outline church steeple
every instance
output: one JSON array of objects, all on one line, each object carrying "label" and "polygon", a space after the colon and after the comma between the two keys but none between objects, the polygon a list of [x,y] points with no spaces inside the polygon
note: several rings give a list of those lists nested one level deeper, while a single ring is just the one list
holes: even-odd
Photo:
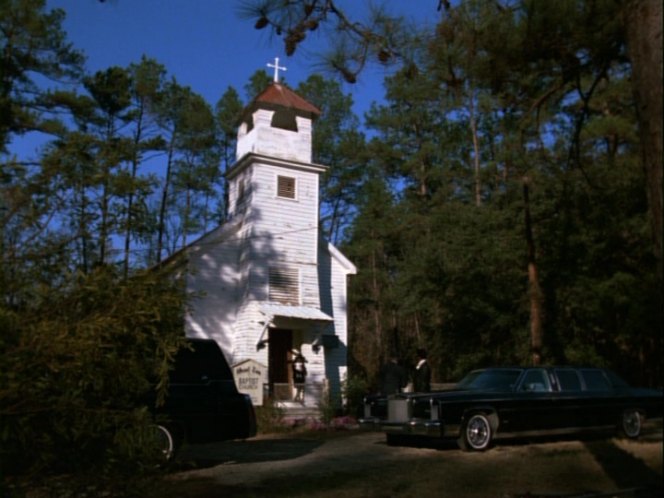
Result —
[{"label": "church steeple", "polygon": [[245,110],[238,130],[236,160],[241,159],[246,153],[253,153],[306,163],[310,163],[312,159],[312,122],[320,115],[321,111],[284,85],[274,81],[250,103]]}]

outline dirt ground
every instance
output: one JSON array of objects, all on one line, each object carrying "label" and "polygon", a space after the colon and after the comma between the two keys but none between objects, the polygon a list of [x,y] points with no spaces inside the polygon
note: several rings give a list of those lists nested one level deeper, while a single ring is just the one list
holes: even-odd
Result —
[{"label": "dirt ground", "polygon": [[155,491],[155,496],[170,497],[312,497],[356,497],[360,498],[411,497],[489,498],[584,497],[649,498],[662,496],[662,427],[658,424],[650,427],[639,441],[600,437],[571,440],[501,441],[488,451],[480,453],[461,452],[454,443],[401,446],[386,446],[384,433],[353,431],[264,436],[245,441],[236,441],[184,448],[164,482]]}]

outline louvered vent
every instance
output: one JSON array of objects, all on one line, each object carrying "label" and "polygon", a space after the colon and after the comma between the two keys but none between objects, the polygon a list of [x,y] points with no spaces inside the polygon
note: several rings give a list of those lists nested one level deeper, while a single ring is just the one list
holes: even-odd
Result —
[{"label": "louvered vent", "polygon": [[278,176],[277,195],[283,198],[295,199],[295,178],[291,177],[282,176]]},{"label": "louvered vent", "polygon": [[295,305],[299,305],[299,273],[297,269],[279,268],[271,268],[269,271],[269,301],[276,302],[282,304]]}]

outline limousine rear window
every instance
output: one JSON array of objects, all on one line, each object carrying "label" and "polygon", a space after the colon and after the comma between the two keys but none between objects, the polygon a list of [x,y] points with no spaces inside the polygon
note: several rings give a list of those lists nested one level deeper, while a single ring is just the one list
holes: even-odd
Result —
[{"label": "limousine rear window", "polygon": [[591,391],[608,391],[612,389],[607,379],[604,375],[602,371],[595,369],[583,369],[580,371],[584,381],[586,390]]},{"label": "limousine rear window", "polygon": [[576,371],[572,369],[556,369],[556,374],[558,378],[561,391],[581,391],[581,383],[578,375]]},{"label": "limousine rear window", "polygon": [[610,370],[606,370],[607,378],[608,376],[609,380],[614,388],[628,388],[629,384],[620,377],[614,372]]}]

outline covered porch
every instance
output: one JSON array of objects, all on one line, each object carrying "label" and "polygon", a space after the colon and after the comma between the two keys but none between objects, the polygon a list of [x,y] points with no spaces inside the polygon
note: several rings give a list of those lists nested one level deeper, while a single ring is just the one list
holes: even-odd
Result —
[{"label": "covered porch", "polygon": [[[325,352],[324,343],[331,343],[328,332],[333,321],[331,317],[317,308],[274,304],[261,304],[260,309],[264,316],[264,326],[256,346],[258,350],[267,348],[268,369],[267,382],[264,387],[264,396],[276,406],[289,412],[306,408],[307,411],[317,410],[322,401],[326,399],[329,393],[329,383],[326,377],[324,356]],[[303,384],[295,381],[296,360],[299,356],[303,362],[306,373]]]}]

